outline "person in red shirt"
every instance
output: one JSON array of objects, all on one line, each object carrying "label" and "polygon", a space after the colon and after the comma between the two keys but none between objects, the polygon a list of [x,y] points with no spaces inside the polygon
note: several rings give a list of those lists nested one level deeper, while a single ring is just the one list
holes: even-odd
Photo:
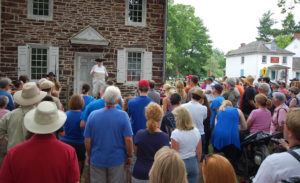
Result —
[{"label": "person in red shirt", "polygon": [[30,183],[36,183],[40,182],[47,183],[79,183],[80,179],[80,176],[77,158],[74,148],[56,139],[55,135],[52,133],[62,127],[66,120],[66,116],[63,111],[57,110],[56,105],[52,102],[46,101],[40,103],[37,108],[33,109],[26,114],[24,120],[24,125],[27,130],[34,134],[30,139],[20,144],[15,146],[9,150],[4,160],[4,162],[0,171],[0,182],[11,183],[15,182]]},{"label": "person in red shirt", "polygon": [[194,75],[188,75],[187,77],[186,75],[187,83],[187,87],[186,85],[185,90],[185,91],[187,95],[189,91],[192,87],[191,82],[191,77]]}]

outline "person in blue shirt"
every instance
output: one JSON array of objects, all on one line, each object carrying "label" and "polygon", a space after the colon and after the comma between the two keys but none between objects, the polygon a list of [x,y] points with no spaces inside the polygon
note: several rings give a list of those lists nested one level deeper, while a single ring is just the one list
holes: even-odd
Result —
[{"label": "person in blue shirt", "polygon": [[86,153],[83,134],[84,130],[85,129],[80,127],[80,122],[81,110],[84,106],[84,102],[83,97],[77,94],[74,94],[71,98],[69,104],[70,110],[66,112],[67,118],[66,122],[64,124],[63,129],[65,132],[65,136],[61,138],[61,142],[62,141],[72,146],[76,151],[79,167],[80,173],[82,176],[84,164],[85,158],[85,151]]},{"label": "person in blue shirt", "polygon": [[9,80],[8,78],[2,78],[0,81],[0,96],[7,96],[9,100],[9,102],[6,108],[7,110],[11,111],[15,108],[13,99],[10,93],[8,93],[9,89],[10,89],[10,85]]},{"label": "person in blue shirt", "polygon": [[138,86],[138,90],[140,95],[135,98],[130,100],[128,103],[128,114],[131,119],[131,123],[134,136],[138,130],[147,128],[146,127],[146,120],[147,122],[145,115],[145,107],[151,102],[153,102],[154,101],[147,96],[149,88],[149,84],[148,80],[143,79],[139,81]]},{"label": "person in blue shirt", "polygon": [[124,166],[128,169],[132,163],[132,142],[133,144],[132,135],[133,135],[129,118],[126,112],[121,110],[116,109],[117,104],[121,98],[120,89],[114,86],[108,86],[104,94],[105,108],[100,109],[92,112],[88,118],[84,134],[87,154],[87,161],[90,166],[90,172],[91,182],[106,182],[115,183],[124,182],[125,178]]},{"label": "person in blue shirt", "polygon": [[95,98],[91,96],[89,96],[90,89],[90,85],[86,83],[84,85],[83,83],[82,90],[82,97],[84,101],[84,106],[82,110],[83,112],[85,109],[85,108],[87,105],[95,100]]},{"label": "person in blue shirt", "polygon": [[[102,92],[101,90],[99,94],[100,98],[96,100],[95,100],[87,105],[85,108],[85,109],[82,113],[80,117],[81,121],[80,127],[85,127],[86,122],[89,116],[93,111],[104,108],[105,107],[105,103],[104,99],[101,98],[104,96],[104,92],[106,91],[107,86],[103,86],[105,87],[102,87]],[[118,104],[116,108],[122,110],[122,109]]]},{"label": "person in blue shirt", "polygon": [[211,110],[210,125],[211,128],[214,128],[215,124],[215,119],[220,106],[221,106],[222,102],[225,100],[223,96],[221,95],[223,90],[223,89],[222,85],[218,84],[215,84],[212,88],[212,92],[215,98],[214,99],[210,105]]}]

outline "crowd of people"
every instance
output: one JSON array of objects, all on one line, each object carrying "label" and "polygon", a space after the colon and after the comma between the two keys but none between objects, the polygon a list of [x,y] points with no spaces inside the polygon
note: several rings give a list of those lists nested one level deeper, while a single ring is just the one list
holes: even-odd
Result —
[{"label": "crowd of people", "polygon": [[219,82],[213,77],[206,78],[200,84],[198,76],[190,75],[173,83],[164,83],[159,90],[155,91],[156,81],[143,79],[138,82],[136,96],[121,95],[120,89],[111,82],[108,82],[93,86],[93,96],[89,96],[91,87],[87,84],[82,85],[82,93],[73,94],[69,101],[68,108],[60,102],[62,86],[56,78],[54,73],[50,72],[46,78],[42,78],[38,83],[29,81],[27,75],[21,75],[18,81],[13,82],[7,77],[1,74],[0,83],[0,182],[67,182],[74,183],[84,179],[86,183],[90,182],[117,183],[123,182],[142,183],[198,183],[203,179],[205,183],[233,183],[238,181],[235,171],[237,162],[241,154],[240,140],[243,134],[252,134],[260,131],[270,134],[277,132],[283,132],[281,144],[274,149],[282,153],[275,153],[267,157],[263,162],[253,180],[254,183],[277,182],[300,175],[300,120],[299,95],[300,83],[297,79],[293,79],[287,89],[285,82],[275,81],[271,82],[268,77],[259,78],[256,82],[253,76],[234,78],[224,78]]}]

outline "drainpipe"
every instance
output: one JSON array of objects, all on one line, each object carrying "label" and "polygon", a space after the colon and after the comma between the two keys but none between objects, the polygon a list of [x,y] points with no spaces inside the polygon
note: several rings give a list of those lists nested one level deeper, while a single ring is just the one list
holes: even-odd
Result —
[{"label": "drainpipe", "polygon": [[166,78],[166,57],[167,45],[166,41],[167,43],[167,27],[168,11],[168,0],[165,0],[164,18],[164,33],[163,48],[163,73],[162,82],[165,82]]}]

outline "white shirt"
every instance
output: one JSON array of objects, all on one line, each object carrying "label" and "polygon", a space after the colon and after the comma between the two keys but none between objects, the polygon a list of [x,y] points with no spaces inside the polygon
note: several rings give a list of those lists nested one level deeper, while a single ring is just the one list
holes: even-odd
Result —
[{"label": "white shirt", "polygon": [[200,139],[201,139],[201,137],[197,128],[194,128],[194,129],[187,131],[176,129],[172,132],[171,137],[171,139],[173,139],[179,143],[179,154],[181,155],[182,159],[185,159],[196,156],[196,149]]},{"label": "white shirt", "polygon": [[97,64],[93,66],[91,70],[90,74],[93,74],[93,72],[95,72],[94,75],[93,75],[95,79],[97,79],[105,81],[105,76],[108,76],[108,74],[105,67],[103,65],[99,67]]},{"label": "white shirt", "polygon": [[195,125],[199,130],[200,134],[202,135],[206,134],[204,132],[204,127],[203,122],[207,117],[207,107],[200,104],[200,103],[192,101],[189,102],[185,104],[183,104],[180,106],[187,108],[188,110],[191,114],[193,121]]},{"label": "white shirt", "polygon": [[213,101],[214,97],[214,95],[212,93],[212,88],[213,84],[207,84],[206,87],[205,91],[211,91],[211,93],[210,94],[206,94],[207,99],[209,103]]},{"label": "white shirt", "polygon": [[[290,154],[286,152],[282,152],[284,153],[276,153],[268,156],[262,163],[253,181],[253,183],[276,183],[279,181],[284,180],[291,177],[300,175],[300,162],[299,162]],[[300,155],[300,149],[293,150]]]}]

